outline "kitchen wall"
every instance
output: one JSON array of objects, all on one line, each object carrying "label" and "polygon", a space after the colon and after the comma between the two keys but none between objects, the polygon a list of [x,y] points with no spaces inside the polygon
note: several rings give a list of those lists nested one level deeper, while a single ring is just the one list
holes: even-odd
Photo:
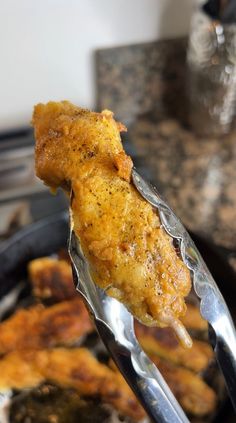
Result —
[{"label": "kitchen wall", "polygon": [[193,7],[197,0],[86,0],[42,0],[37,2],[30,0],[0,0],[0,131],[28,124],[33,104],[40,101],[68,99],[86,107],[93,107],[95,100],[95,81],[93,73],[93,53],[94,49],[134,43],[150,41],[158,39],[185,35],[188,31],[190,18]]}]

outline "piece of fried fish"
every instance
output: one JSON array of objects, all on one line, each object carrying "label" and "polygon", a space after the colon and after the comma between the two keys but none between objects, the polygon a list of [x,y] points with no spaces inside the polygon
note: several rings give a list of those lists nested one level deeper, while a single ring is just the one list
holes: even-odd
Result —
[{"label": "piece of fried fish", "polygon": [[78,298],[77,299],[62,302],[47,308],[40,304],[32,306],[27,309],[19,309],[14,314],[0,324],[0,354],[4,354],[16,350],[50,348],[59,345],[70,345],[80,340],[82,336],[86,335],[93,330],[92,324],[82,299]]},{"label": "piece of fried fish", "polygon": [[29,262],[28,266],[28,270],[30,282],[32,287],[33,293],[35,297],[45,300],[49,299],[54,302],[58,302],[75,298],[79,294],[75,289],[73,281],[71,266],[69,262],[65,260],[58,260],[57,258],[47,257],[40,257]]},{"label": "piece of fried fish", "polygon": [[38,104],[35,108],[32,121],[35,129],[36,147],[36,174],[54,190],[60,186],[69,192],[73,191],[72,209],[75,231],[80,240],[85,255],[89,262],[92,275],[96,283],[109,294],[125,304],[137,319],[147,325],[170,326],[174,329],[183,344],[191,347],[191,340],[179,318],[185,314],[186,308],[184,297],[188,295],[191,286],[189,270],[177,255],[171,239],[161,226],[157,212],[137,191],[131,181],[132,159],[124,153],[119,133],[126,128],[113,119],[113,114],[108,111],[97,113],[76,107],[68,102],[50,102],[46,105]]},{"label": "piece of fried fish", "polygon": [[[104,402],[114,405],[116,409],[128,416],[138,420],[146,415],[138,401],[121,375],[112,364],[110,369],[107,365],[101,363],[85,348],[74,348],[70,349],[60,348],[54,348],[54,349],[31,351],[30,350],[13,352],[4,357],[0,362],[0,390],[16,388],[15,389],[31,388],[37,386],[46,381],[53,382],[63,387],[70,387],[75,389],[80,395],[89,396],[99,396]],[[196,416],[202,416],[211,413],[216,408],[216,394],[201,378],[190,371],[174,365],[154,355],[151,357],[162,373],[185,411]]]},{"label": "piece of fried fish", "polygon": [[45,381],[54,382],[63,387],[73,387],[80,395],[100,397],[106,403],[114,405],[115,408],[126,415],[138,420],[145,416],[144,411],[131,390],[121,375],[100,362],[85,348],[76,348],[72,349],[58,348],[53,349],[16,351],[10,353],[0,361],[0,390],[32,388],[38,386]]}]

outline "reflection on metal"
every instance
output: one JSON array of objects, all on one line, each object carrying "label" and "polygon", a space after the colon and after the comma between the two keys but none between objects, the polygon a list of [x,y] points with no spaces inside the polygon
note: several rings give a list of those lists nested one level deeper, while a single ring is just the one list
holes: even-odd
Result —
[{"label": "reflection on metal", "polygon": [[236,24],[223,24],[218,20],[214,20],[200,9],[193,16],[190,30],[189,43],[187,55],[188,69],[188,85],[187,90],[189,101],[189,122],[194,130],[201,135],[218,135],[229,132],[231,123],[235,114],[236,94]]},{"label": "reflection on metal", "polygon": [[167,423],[171,422],[182,423],[188,422],[187,418],[158,370],[141,348],[134,333],[133,322],[133,318],[124,305],[119,302],[115,299],[106,295],[104,291],[97,287],[94,283],[91,277],[89,267],[82,250],[79,240],[76,236],[73,229],[73,221],[71,221],[71,228],[69,240],[69,252],[73,265],[74,282],[78,290],[84,298],[87,306],[93,318],[98,332],[106,347],[119,369],[154,423]]},{"label": "reflection on metal", "polygon": [[194,289],[197,295],[200,299],[200,311],[204,319],[208,321],[214,332],[213,343],[213,348],[219,365],[221,369],[233,404],[236,410],[236,334],[233,322],[228,308],[220,291],[200,254],[186,230],[182,224],[171,209],[160,196],[156,190],[150,185],[138,174],[134,169],[132,175],[134,184],[142,196],[158,210],[160,218],[164,228],[169,235],[178,242],[182,258],[184,262],[191,271]]}]

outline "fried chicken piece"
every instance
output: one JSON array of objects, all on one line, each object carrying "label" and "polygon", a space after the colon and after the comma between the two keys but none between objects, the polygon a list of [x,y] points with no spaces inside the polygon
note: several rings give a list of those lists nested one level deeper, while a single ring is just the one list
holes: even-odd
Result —
[{"label": "fried chicken piece", "polygon": [[0,390],[31,388],[37,386],[44,381],[53,382],[63,387],[71,387],[77,390],[80,395],[89,396],[100,396],[103,401],[114,406],[118,410],[124,414],[138,420],[145,416],[144,411],[138,402],[136,398],[120,374],[114,371],[105,365],[100,363],[87,349],[83,348],[68,349],[62,348],[55,348],[57,349],[32,351],[20,351],[11,353],[4,357],[0,362]]},{"label": "fried chicken piece", "polygon": [[182,321],[185,327],[191,330],[203,331],[207,331],[208,329],[208,325],[207,321],[203,319],[201,315],[198,307],[192,304],[188,303],[187,306],[186,314],[185,315],[181,317],[181,322]]},{"label": "fried chicken piece", "polygon": [[68,102],[51,102],[45,105],[40,104],[35,107],[33,118],[36,142],[36,174],[54,190],[60,186],[69,192],[73,190],[72,210],[75,231],[80,240],[84,253],[88,260],[94,281],[109,294],[125,304],[139,320],[148,325],[171,326],[176,332],[180,340],[187,346],[191,346],[191,340],[179,318],[184,315],[186,308],[184,297],[188,295],[191,283],[189,271],[176,252],[171,239],[161,226],[158,214],[146,200],[141,197],[131,181],[132,160],[124,153],[119,133],[124,127],[115,121],[111,112],[94,113],[74,106]]},{"label": "fried chicken piece", "polygon": [[36,351],[26,351],[16,351],[12,352],[5,356],[0,360],[0,391],[11,389],[16,389],[20,390],[26,388],[34,387],[40,385],[44,381],[44,377],[38,369],[33,359],[35,357],[36,359]]},{"label": "fried chicken piece", "polygon": [[69,345],[78,340],[84,335],[93,330],[89,316],[81,298],[78,298],[72,301],[66,301],[46,308],[41,305],[32,306],[28,309],[20,309],[12,316],[0,324],[0,354],[4,354],[15,350],[28,349],[36,349],[49,348],[58,345]]},{"label": "fried chicken piece", "polygon": [[[117,370],[114,371],[105,365],[98,362],[87,349],[83,348],[68,349],[62,348],[57,349],[32,351],[20,351],[11,353],[4,357],[0,362],[0,390],[32,388],[39,385],[44,381],[53,382],[63,387],[71,387],[77,390],[80,395],[91,396],[100,396],[104,402],[111,404],[118,410],[127,415],[138,420],[144,416],[144,411],[123,378]],[[216,408],[216,394],[209,386],[196,375],[189,370],[178,367],[155,356],[150,356],[161,372],[176,397],[186,412],[196,416],[202,416],[211,413]]]},{"label": "fried chicken piece", "polygon": [[57,256],[59,260],[63,260],[69,263],[70,265],[71,263],[68,251],[66,248],[62,248],[57,252]]},{"label": "fried chicken piece", "polygon": [[181,367],[178,367],[171,363],[162,359],[155,355],[151,355],[151,359],[158,368],[168,384],[173,393],[185,411],[190,414],[200,417],[211,413],[215,410],[217,402],[217,396],[213,389],[208,386],[200,377],[189,370]]},{"label": "fried chicken piece", "polygon": [[157,355],[171,362],[190,369],[196,372],[199,372],[205,370],[213,358],[213,350],[206,342],[197,340],[194,339],[193,344],[191,349],[191,353],[185,348],[179,344],[173,332],[170,328],[162,328],[164,329],[146,327],[136,322],[135,329],[136,335],[142,347],[148,354]]},{"label": "fried chicken piece", "polygon": [[28,268],[29,277],[33,288],[33,294],[37,297],[44,299],[48,299],[49,298],[56,302],[67,300],[79,295],[78,294],[75,289],[72,276],[71,266],[68,261],[47,257],[35,259],[29,263]]},{"label": "fried chicken piece", "polygon": [[[187,414],[200,417],[211,413],[216,409],[217,397],[213,389],[206,384],[198,375],[187,369],[178,366],[155,355],[151,355],[150,357],[161,373],[174,395],[181,405]],[[118,373],[118,369],[112,360],[109,361],[110,367]]]}]

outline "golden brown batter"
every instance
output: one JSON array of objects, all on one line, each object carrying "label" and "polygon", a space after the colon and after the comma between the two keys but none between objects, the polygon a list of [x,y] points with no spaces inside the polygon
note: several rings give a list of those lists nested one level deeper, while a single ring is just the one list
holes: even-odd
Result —
[{"label": "golden brown batter", "polygon": [[177,255],[170,238],[162,228],[157,213],[139,194],[131,182],[132,161],[124,152],[120,138],[120,131],[126,128],[115,121],[111,112],[94,113],[74,106],[68,102],[51,102],[45,105],[40,104],[35,107],[33,118],[36,141],[36,174],[54,190],[60,186],[68,191],[73,190],[72,211],[76,234],[80,239],[83,250],[90,264],[91,272],[96,283],[110,295],[123,302],[138,319],[148,325],[172,326],[185,345],[191,346],[191,341],[179,319],[186,311],[184,297],[188,295],[191,286],[189,271]]},{"label": "golden brown batter", "polygon": [[16,350],[33,349],[50,348],[59,345],[70,345],[79,340],[82,336],[87,334],[93,330],[91,322],[83,302],[81,298],[77,297],[76,299],[69,301],[65,301],[50,307],[45,307],[40,304],[32,306],[27,309],[19,309],[11,316],[0,324],[0,355]]},{"label": "golden brown batter", "polygon": [[[9,354],[0,361],[0,390],[16,388],[14,389],[19,389],[36,387],[45,381],[53,382],[63,387],[70,387],[76,389],[80,395],[93,396],[99,396],[104,402],[114,405],[116,409],[138,421],[145,416],[144,411],[123,378],[118,372],[113,363],[111,363],[111,368],[101,363],[85,348],[75,348],[71,349],[59,348],[52,349],[32,351],[16,351]],[[185,410],[195,416],[202,416],[212,412],[216,406],[216,394],[199,376],[186,369],[174,365],[170,362],[166,361],[155,355],[150,357],[157,366],[167,381],[171,389],[178,400]]]},{"label": "golden brown batter", "polygon": [[34,351],[30,350],[12,352],[0,360],[0,389],[3,391],[7,389],[20,389],[36,387],[46,380],[52,382],[54,382],[63,387],[73,387],[80,395],[100,397],[106,403],[111,404],[122,413],[133,418],[138,421],[145,416],[144,411],[131,390],[121,375],[100,362],[85,348],[77,348],[71,349],[59,348]]},{"label": "golden brown batter", "polygon": [[37,297],[43,299],[51,299],[56,302],[71,299],[78,295],[74,287],[71,266],[69,262],[65,260],[59,260],[55,258],[49,257],[43,257],[32,260],[29,264],[28,267],[30,281],[33,289],[33,294]]}]

